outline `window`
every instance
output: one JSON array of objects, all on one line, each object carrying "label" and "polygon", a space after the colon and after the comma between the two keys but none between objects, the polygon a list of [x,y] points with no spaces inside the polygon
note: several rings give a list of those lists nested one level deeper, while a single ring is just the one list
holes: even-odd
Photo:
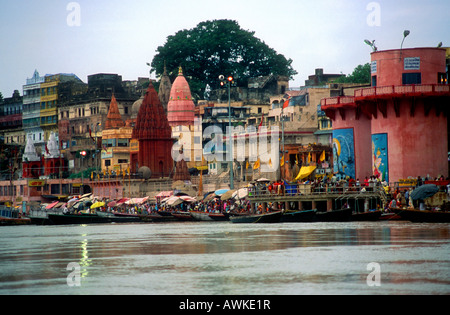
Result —
[{"label": "window", "polygon": [[[118,139],[118,147],[128,147],[129,145],[129,139]],[[123,162],[126,163],[128,162]]]},{"label": "window", "polygon": [[377,86],[377,76],[372,76],[371,85],[372,86]]},{"label": "window", "polygon": [[438,73],[438,84],[448,84],[446,73]]},{"label": "window", "polygon": [[421,84],[421,73],[403,73],[402,76],[402,83],[403,85],[412,84]]},{"label": "window", "polygon": [[128,159],[118,159],[118,163],[120,164],[124,164],[128,163]]},{"label": "window", "polygon": [[107,159],[105,159],[105,167],[111,166],[111,160]]}]

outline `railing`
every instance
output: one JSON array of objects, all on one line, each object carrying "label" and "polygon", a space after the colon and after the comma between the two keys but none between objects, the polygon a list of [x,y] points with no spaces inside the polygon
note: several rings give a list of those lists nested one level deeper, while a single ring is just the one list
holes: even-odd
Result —
[{"label": "railing", "polygon": [[415,93],[419,94],[426,93],[450,93],[450,86],[441,84],[426,84],[424,85],[398,85],[375,87],[367,88],[355,90],[354,97],[359,98],[357,97],[379,96],[393,94],[398,94]]},{"label": "railing", "polygon": [[257,187],[250,187],[248,196],[250,198],[263,198],[284,197],[307,196],[341,195],[341,196],[370,193],[381,194],[385,194],[384,188],[380,185],[375,184],[367,186],[342,184],[321,184],[317,185],[307,184],[283,184],[270,190],[267,186]]},{"label": "railing", "polygon": [[425,85],[397,85],[374,87],[360,89],[354,90],[354,96],[341,96],[337,97],[325,98],[320,101],[322,106],[353,104],[356,98],[367,97],[381,96],[397,94],[420,94],[443,93],[450,93],[450,85],[436,84],[427,84]]}]

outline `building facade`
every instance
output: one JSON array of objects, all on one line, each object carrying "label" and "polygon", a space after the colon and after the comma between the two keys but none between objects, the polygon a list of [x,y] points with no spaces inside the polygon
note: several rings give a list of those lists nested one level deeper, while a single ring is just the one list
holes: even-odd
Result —
[{"label": "building facade", "polygon": [[374,175],[389,182],[394,182],[411,177],[428,177],[448,176],[448,105],[450,101],[450,87],[444,78],[448,77],[446,66],[446,48],[412,48],[381,51],[371,53],[371,78],[372,86],[368,88],[356,89],[353,95],[322,99],[321,107],[333,121],[334,172],[344,176],[359,178]]}]

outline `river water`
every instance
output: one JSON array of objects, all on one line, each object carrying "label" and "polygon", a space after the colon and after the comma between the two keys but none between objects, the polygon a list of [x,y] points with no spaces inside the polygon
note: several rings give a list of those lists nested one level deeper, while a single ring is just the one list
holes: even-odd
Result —
[{"label": "river water", "polygon": [[417,224],[400,221],[384,222],[248,224],[233,224],[228,222],[168,223],[44,226],[24,226],[0,227],[0,294],[117,294],[224,295],[361,294],[450,294],[450,224]]}]

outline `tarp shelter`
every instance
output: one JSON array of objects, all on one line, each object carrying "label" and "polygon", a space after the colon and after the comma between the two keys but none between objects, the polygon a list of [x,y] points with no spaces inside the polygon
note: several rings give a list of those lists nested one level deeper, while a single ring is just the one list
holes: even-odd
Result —
[{"label": "tarp shelter", "polygon": [[299,180],[307,177],[311,174],[313,173],[316,168],[316,166],[302,166],[295,180]]}]

